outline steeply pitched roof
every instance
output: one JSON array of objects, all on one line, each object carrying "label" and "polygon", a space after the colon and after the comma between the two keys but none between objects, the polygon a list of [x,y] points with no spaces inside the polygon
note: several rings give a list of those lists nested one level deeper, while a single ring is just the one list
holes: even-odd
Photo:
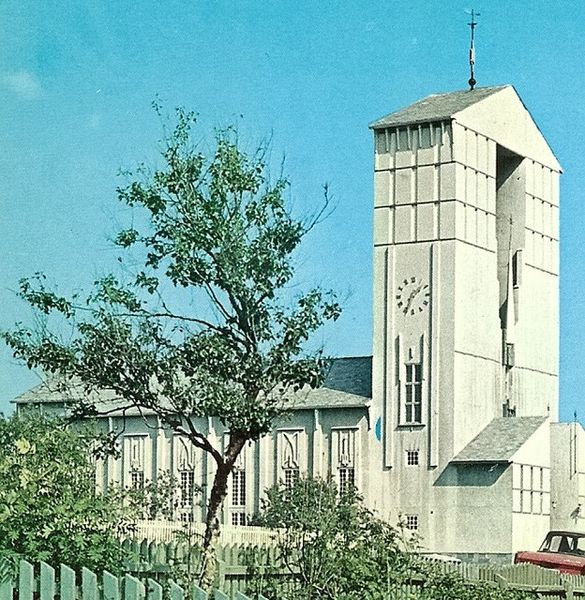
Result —
[{"label": "steeply pitched roof", "polygon": [[328,389],[341,391],[368,398],[371,398],[372,392],[372,356],[364,356],[362,357],[347,357],[337,358],[333,360],[330,370],[326,378],[324,385]]},{"label": "steeply pitched roof", "polygon": [[530,437],[547,419],[543,415],[534,417],[521,417],[495,418],[450,462],[455,463],[462,463],[485,462],[496,463],[509,462],[513,456]]},{"label": "steeply pitched roof", "polygon": [[426,122],[444,120],[497,92],[510,86],[496,86],[494,87],[482,87],[471,90],[467,90],[448,93],[431,95],[402,109],[392,113],[372,123],[370,127],[374,129]]},{"label": "steeply pitched roof", "polygon": [[372,356],[346,357],[334,359],[323,386],[318,389],[302,391],[291,397],[292,405],[297,409],[320,408],[345,408],[366,406],[370,401],[372,394]]},{"label": "steeply pitched roof", "polygon": [[[302,390],[288,397],[293,407],[299,409],[330,408],[345,408],[366,406],[371,398],[372,356],[365,357],[346,357],[334,359],[324,384],[321,388]],[[81,399],[87,395],[81,383],[77,382],[70,382],[64,383],[57,378],[48,378],[47,380],[17,397],[14,401],[17,405],[72,403]],[[94,391],[91,395],[90,400],[99,404],[100,409],[107,407],[111,409],[118,403],[121,407],[125,405],[111,391],[103,391],[99,394]]]},{"label": "steeply pitched roof", "polygon": [[[70,403],[78,401],[88,395],[80,382],[66,381],[56,376],[50,376],[39,384],[16,397],[12,402],[18,405],[35,404],[49,404]],[[92,393],[92,400],[114,398],[113,394],[103,390],[100,394]]]}]

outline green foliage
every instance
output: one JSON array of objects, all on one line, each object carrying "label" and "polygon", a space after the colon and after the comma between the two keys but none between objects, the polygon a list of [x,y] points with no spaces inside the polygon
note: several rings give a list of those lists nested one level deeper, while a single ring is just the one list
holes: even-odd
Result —
[{"label": "green foliage", "polygon": [[[177,509],[180,505],[180,488],[177,478],[168,471],[162,471],[157,474],[156,481],[146,481],[140,488],[129,487],[123,491],[124,501],[132,514],[143,519],[156,519],[175,520]],[[194,483],[193,488],[194,499],[202,494],[202,487]]]},{"label": "green foliage", "polygon": [[74,568],[109,569],[115,572],[121,568],[122,552],[117,534],[122,533],[125,511],[117,494],[98,494],[95,489],[95,469],[91,459],[91,452],[99,442],[99,437],[87,431],[76,432],[64,427],[62,422],[35,415],[23,417],[0,418],[0,556],[42,560],[54,564],[65,563]]},{"label": "green foliage", "polygon": [[[268,491],[258,523],[264,526],[278,528],[282,531],[279,537],[279,569],[286,568],[299,583],[294,596],[300,600],[324,597],[339,600],[355,597],[358,591],[369,597],[383,597],[392,586],[403,579],[410,566],[410,556],[400,550],[398,530],[378,519],[364,506],[355,490],[340,494],[334,484],[318,479],[307,478],[296,481],[290,488],[276,487]],[[271,577],[265,579],[259,591],[273,597],[278,597],[279,580]]]},{"label": "green foliage", "polygon": [[537,598],[539,594],[489,582],[471,582],[454,573],[447,573],[430,565],[423,564],[424,570],[417,600],[434,600],[438,598],[451,598],[455,600],[528,600]]},{"label": "green foliage", "polygon": [[[133,257],[121,258],[131,269],[139,262],[135,276],[122,280],[111,274],[99,279],[87,297],[65,298],[48,287],[43,274],[21,280],[20,295],[41,315],[55,314],[71,326],[71,333],[63,336],[49,327],[29,328],[21,325],[2,335],[17,357],[33,368],[78,379],[90,390],[110,389],[129,405],[156,410],[170,426],[193,417],[216,416],[245,439],[256,439],[269,430],[273,420],[285,410],[285,391],[321,384],[328,364],[321,351],[307,352],[304,348],[309,337],[325,321],[339,317],[340,308],[333,295],[318,288],[292,299],[287,288],[294,277],[293,255],[305,234],[316,224],[328,202],[309,219],[295,219],[288,210],[286,198],[288,183],[282,176],[272,183],[267,174],[265,146],[250,155],[241,150],[233,128],[217,131],[214,150],[207,156],[192,147],[191,129],[196,122],[195,114],[179,109],[175,127],[163,143],[161,168],[153,171],[140,167],[127,185],[118,188],[119,201],[139,211],[132,227],[118,233],[116,243],[122,249],[134,249]],[[208,441],[190,427],[185,432],[204,450],[213,451]],[[81,412],[90,411],[85,400]]]},{"label": "green foliage", "polygon": [[291,600],[312,600],[318,598],[337,600],[390,598],[405,584],[414,584],[416,600],[433,600],[437,598],[451,598],[455,600],[522,600],[533,597],[528,593],[484,583],[470,583],[457,574],[445,572],[419,557],[414,550],[418,541],[406,537],[403,531],[377,519],[374,514],[363,506],[362,500],[354,489],[340,494],[334,484],[318,479],[306,478],[297,480],[290,488],[279,486],[269,489],[260,514],[254,524],[280,529],[277,563],[265,561],[261,552],[252,552],[248,559],[252,591],[273,598],[287,597]]},{"label": "green foliage", "polygon": [[[152,171],[142,166],[118,192],[119,200],[137,212],[131,226],[118,234],[116,242],[127,258],[120,257],[125,273],[135,270],[130,280],[108,275],[98,280],[86,298],[66,298],[48,287],[43,275],[21,280],[20,295],[36,311],[42,326],[33,329],[20,325],[2,336],[15,355],[30,367],[61,375],[67,380],[80,381],[86,391],[74,409],[77,415],[97,415],[99,409],[88,400],[90,392],[110,391],[117,397],[121,413],[131,407],[155,412],[161,423],[188,437],[192,443],[210,454],[218,467],[210,490],[204,547],[211,547],[219,529],[218,513],[225,497],[229,475],[245,443],[268,433],[275,419],[289,409],[287,392],[321,385],[329,363],[321,350],[307,351],[306,342],[325,321],[337,319],[341,309],[333,294],[317,288],[291,298],[295,251],[329,204],[326,191],[323,206],[307,219],[295,218],[289,210],[286,197],[288,183],[284,177],[270,181],[265,146],[250,154],[239,148],[236,132],[230,128],[217,131],[213,150],[207,156],[193,146],[191,131],[196,121],[194,114],[181,109],[176,112],[176,124],[163,143],[160,168]],[[216,446],[198,427],[203,417],[217,417],[231,433],[225,449]],[[211,586],[214,559],[211,552],[204,556],[201,583]],[[65,335],[48,325],[68,323],[72,329]]]}]

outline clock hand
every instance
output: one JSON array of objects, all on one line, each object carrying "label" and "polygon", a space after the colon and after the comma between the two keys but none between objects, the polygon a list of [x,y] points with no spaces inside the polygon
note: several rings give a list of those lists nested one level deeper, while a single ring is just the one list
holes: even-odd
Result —
[{"label": "clock hand", "polygon": [[414,299],[423,288],[424,286],[422,283],[418,288],[414,289],[410,294],[405,308],[405,312],[408,312]]},{"label": "clock hand", "polygon": [[409,296],[405,310],[406,310],[407,313],[416,295],[416,290],[414,290]]},{"label": "clock hand", "polygon": [[408,301],[410,304],[419,292],[420,292],[421,288],[420,286],[419,288],[415,289],[410,293]]}]

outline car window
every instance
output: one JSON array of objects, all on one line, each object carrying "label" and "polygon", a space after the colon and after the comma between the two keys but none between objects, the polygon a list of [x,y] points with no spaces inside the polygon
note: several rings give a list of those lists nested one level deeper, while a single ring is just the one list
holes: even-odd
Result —
[{"label": "car window", "polygon": [[564,553],[581,554],[585,555],[585,536],[555,534],[547,537],[541,546],[540,551],[556,553]]},{"label": "car window", "polygon": [[541,549],[541,550],[546,551],[555,552],[559,552],[559,547],[561,542],[562,536],[558,535],[555,535],[546,540]]},{"label": "car window", "polygon": [[568,553],[572,552],[573,546],[573,538],[566,536],[560,536],[559,546],[557,551],[560,553]]},{"label": "car window", "polygon": [[585,554],[585,536],[581,537],[579,537],[575,538],[575,551],[580,554]]}]

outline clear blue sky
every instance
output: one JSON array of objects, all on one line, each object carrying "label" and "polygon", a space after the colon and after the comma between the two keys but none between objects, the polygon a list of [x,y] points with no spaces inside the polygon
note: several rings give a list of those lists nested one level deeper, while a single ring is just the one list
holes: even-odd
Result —
[{"label": "clear blue sky", "polygon": [[[31,318],[13,294],[19,278],[43,270],[66,289],[84,286],[108,270],[114,256],[107,239],[126,218],[115,197],[118,169],[153,160],[161,125],[149,106],[157,94],[169,108],[181,104],[200,112],[203,129],[232,122],[251,143],[271,135],[275,159],[286,154],[293,199],[302,208],[319,199],[323,182],[330,182],[338,209],[308,241],[301,258],[301,279],[337,288],[346,299],[343,319],[323,335],[331,354],[367,354],[371,352],[371,286],[372,142],[368,122],[432,93],[466,88],[468,34],[466,9],[473,7],[481,13],[477,36],[477,77],[479,85],[514,84],[564,167],[562,182],[561,393],[562,416],[569,419],[575,410],[585,419],[581,390],[585,389],[583,296],[585,285],[584,201],[585,164],[581,147],[585,139],[584,2],[517,1],[443,2],[438,0],[334,1],[183,0],[39,1],[1,0],[0,5],[1,40],[0,51],[0,327]],[[8,411],[8,401],[38,380],[15,362],[4,347],[0,352],[0,409]]]}]

